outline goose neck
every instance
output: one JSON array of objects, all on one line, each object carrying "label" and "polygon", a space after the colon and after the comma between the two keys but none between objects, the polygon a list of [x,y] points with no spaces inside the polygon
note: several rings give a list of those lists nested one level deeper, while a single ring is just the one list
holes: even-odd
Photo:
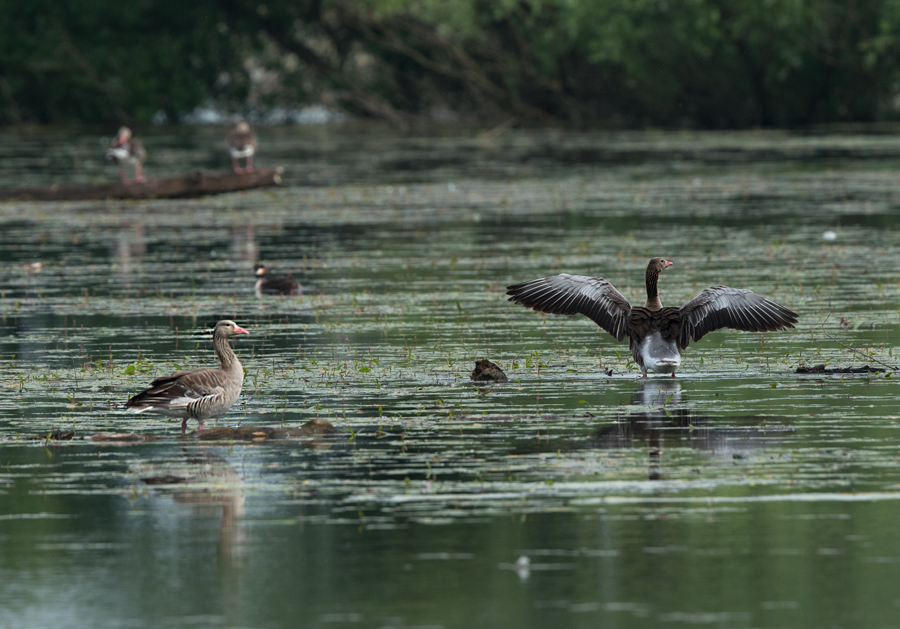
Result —
[{"label": "goose neck", "polygon": [[215,335],[213,340],[214,350],[220,362],[220,367],[226,370],[232,367],[235,363],[239,363],[237,357],[228,342],[227,336]]},{"label": "goose neck", "polygon": [[645,307],[652,310],[657,310],[663,307],[658,293],[658,286],[659,270],[652,266],[647,268],[646,275],[646,280],[647,300],[645,304]]}]

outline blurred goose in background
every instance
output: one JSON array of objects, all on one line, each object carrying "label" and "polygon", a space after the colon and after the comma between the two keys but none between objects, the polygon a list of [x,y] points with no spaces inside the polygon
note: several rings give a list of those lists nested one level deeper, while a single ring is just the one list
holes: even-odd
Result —
[{"label": "blurred goose in background", "polygon": [[250,333],[232,321],[223,319],[217,323],[213,332],[213,346],[220,363],[219,368],[200,368],[176,372],[153,380],[150,387],[128,400],[125,406],[135,413],[148,411],[182,419],[181,432],[184,437],[188,418],[197,420],[201,430],[206,420],[226,413],[240,395],[244,374],[242,365],[227,341],[233,336]]},{"label": "blurred goose in background", "polygon": [[142,183],[146,181],[142,173],[142,165],[146,157],[146,152],[141,142],[133,137],[130,128],[122,126],[119,130],[117,135],[106,154],[106,159],[117,163],[120,167],[120,176],[123,184],[131,183],[126,174],[125,165],[132,165],[134,169],[134,182]]},{"label": "blurred goose in background", "polygon": [[265,294],[274,295],[291,295],[301,293],[301,287],[298,281],[288,274],[268,276],[265,265],[260,265],[255,266],[255,276],[258,278],[255,287],[256,296],[260,297]]},{"label": "blurred goose in background", "polygon": [[696,342],[709,333],[722,328],[761,332],[794,328],[798,314],[751,291],[718,285],[707,288],[680,308],[662,306],[657,287],[659,274],[674,263],[661,258],[652,258],[646,269],[647,300],[643,307],[634,306],[604,278],[563,274],[508,286],[509,300],[544,313],[567,315],[584,314],[619,341],[627,336],[632,356],[647,378],[648,371],[674,374],[681,361],[681,354],[691,341]]},{"label": "blurred goose in background", "polygon": [[[251,130],[249,125],[243,121],[239,121],[231,130],[226,137],[229,153],[232,159],[234,172],[239,174],[251,172],[253,169],[252,161],[258,144],[256,135]],[[239,158],[246,158],[246,167],[242,169],[239,165]]]}]

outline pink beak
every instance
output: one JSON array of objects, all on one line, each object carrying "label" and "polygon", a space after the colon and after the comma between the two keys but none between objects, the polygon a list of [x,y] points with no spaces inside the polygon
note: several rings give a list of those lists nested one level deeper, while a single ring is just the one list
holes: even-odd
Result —
[{"label": "pink beak", "polygon": [[244,329],[239,326],[235,326],[235,330],[234,333],[237,334],[249,334],[249,332],[245,329]]},{"label": "pink beak", "polygon": [[666,260],[664,260],[665,266],[667,269],[670,265],[671,267],[674,263],[670,261]]}]

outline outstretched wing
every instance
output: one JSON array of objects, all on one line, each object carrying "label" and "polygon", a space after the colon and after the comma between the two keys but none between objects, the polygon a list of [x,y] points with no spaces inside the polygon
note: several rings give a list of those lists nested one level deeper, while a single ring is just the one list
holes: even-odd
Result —
[{"label": "outstretched wing", "polygon": [[710,332],[723,328],[731,328],[744,331],[760,332],[781,330],[795,327],[798,315],[789,309],[778,304],[749,290],[732,288],[719,285],[707,288],[680,309],[682,324],[679,346],[685,349],[691,340],[695,342]]},{"label": "outstretched wing", "polygon": [[605,279],[596,277],[564,274],[554,276],[537,279],[509,286],[507,292],[510,296],[509,300],[540,312],[563,315],[584,314],[620,341],[626,336],[626,322],[631,311],[631,303]]}]

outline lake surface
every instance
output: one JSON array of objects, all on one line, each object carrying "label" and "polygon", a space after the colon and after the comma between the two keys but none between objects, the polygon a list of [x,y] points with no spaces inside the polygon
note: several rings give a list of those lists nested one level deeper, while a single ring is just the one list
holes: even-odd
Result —
[{"label": "lake surface", "polygon": [[[395,136],[382,130],[264,128],[258,165],[285,165],[287,186],[277,189],[185,201],[0,203],[0,627],[259,627],[892,627],[900,625],[900,410],[893,368],[900,343],[900,140],[891,135],[743,133],[738,134],[511,132],[491,138],[462,130]],[[634,301],[643,301],[646,259],[659,255],[675,261],[659,281],[663,302],[677,306],[713,283],[753,289],[800,313],[797,329],[762,335],[723,330],[689,346],[678,378],[641,379],[627,349],[585,318],[543,316],[506,301],[505,285],[561,272],[603,276]],[[335,424],[335,436],[255,442],[181,439],[178,421],[125,413],[121,404],[155,377],[183,367],[214,365],[208,329],[221,318],[232,318],[251,332],[233,342],[246,370],[243,396],[218,425],[297,428],[316,417]],[[110,180],[116,171],[102,163],[99,134],[46,131],[2,134],[3,186]],[[147,138],[147,176],[227,167],[219,129],[155,130]],[[252,270],[257,261],[301,280],[303,296],[256,298]],[[493,359],[509,374],[509,383],[474,386],[468,376],[479,358]],[[798,366],[884,368],[865,375],[797,375]],[[146,441],[93,441],[112,432],[139,436]]]}]

